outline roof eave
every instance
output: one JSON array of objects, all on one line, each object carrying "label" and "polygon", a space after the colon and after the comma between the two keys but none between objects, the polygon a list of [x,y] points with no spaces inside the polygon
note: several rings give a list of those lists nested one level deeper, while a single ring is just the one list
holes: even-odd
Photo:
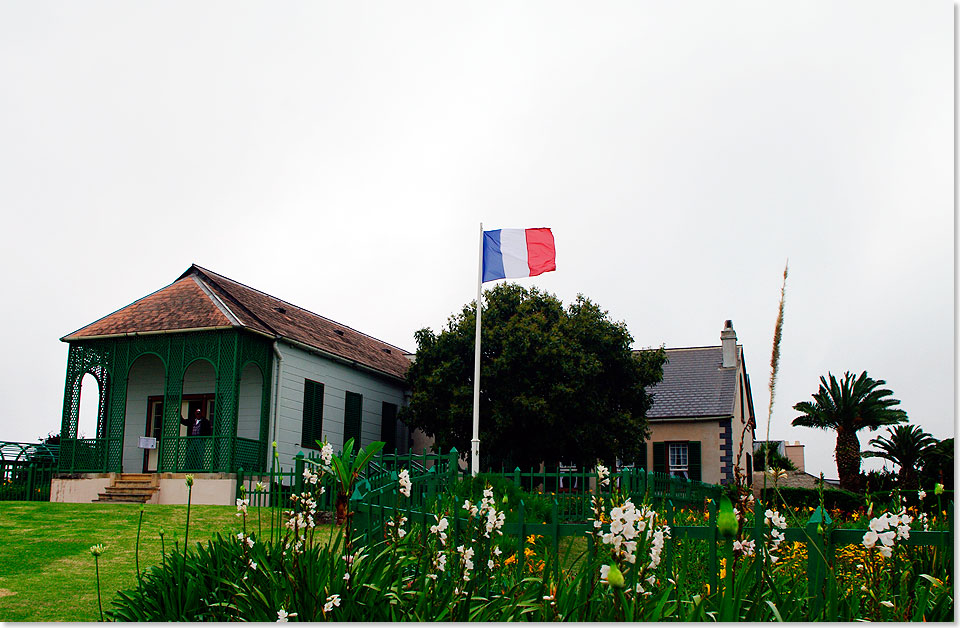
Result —
[{"label": "roof eave", "polygon": [[241,329],[274,340],[275,336],[241,325],[236,326],[232,325],[224,326],[212,326],[188,328],[163,330],[155,330],[136,332],[125,332],[110,334],[104,334],[85,336],[68,335],[59,339],[64,342],[70,342],[90,340],[98,340],[116,338],[140,336],[195,332],[224,330],[233,329]]}]

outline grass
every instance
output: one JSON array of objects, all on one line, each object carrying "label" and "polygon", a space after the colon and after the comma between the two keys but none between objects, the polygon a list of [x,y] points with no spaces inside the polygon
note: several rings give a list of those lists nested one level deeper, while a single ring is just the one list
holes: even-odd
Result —
[{"label": "grass", "polygon": [[[104,611],[118,590],[133,588],[137,583],[135,553],[140,504],[76,504],[33,502],[0,502],[0,611],[0,622],[40,621],[99,621],[94,560],[88,549],[95,544],[104,544],[105,550],[100,559],[100,572]],[[160,528],[165,530],[164,543],[168,554],[176,542],[183,543],[186,506],[145,505],[141,534],[139,558],[141,572],[161,560]],[[204,506],[192,505],[190,520],[190,542],[205,542],[219,533],[234,535],[242,529],[242,522],[233,506]],[[248,534],[257,531],[257,508],[250,508],[247,523]],[[264,508],[263,533],[269,536],[269,512]],[[329,535],[331,526],[324,526],[318,534]]]}]

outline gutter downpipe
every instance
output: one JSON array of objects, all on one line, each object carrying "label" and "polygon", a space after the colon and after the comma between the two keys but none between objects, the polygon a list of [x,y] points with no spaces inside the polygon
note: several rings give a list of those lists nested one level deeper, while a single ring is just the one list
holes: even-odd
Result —
[{"label": "gutter downpipe", "polygon": [[[278,340],[275,339],[272,346],[273,352],[276,357],[277,364],[274,388],[273,437],[273,442],[277,441],[278,426],[279,420],[279,393],[281,378],[282,361],[283,357],[278,348]],[[270,455],[272,456],[272,450]]]}]

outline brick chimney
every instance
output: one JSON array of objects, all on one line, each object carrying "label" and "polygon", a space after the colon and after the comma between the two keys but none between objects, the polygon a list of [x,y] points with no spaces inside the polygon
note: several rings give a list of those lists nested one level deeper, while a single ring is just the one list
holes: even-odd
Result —
[{"label": "brick chimney", "polygon": [[722,368],[737,367],[737,352],[736,348],[737,340],[736,332],[734,330],[731,320],[726,320],[722,331],[720,335],[722,348]]}]

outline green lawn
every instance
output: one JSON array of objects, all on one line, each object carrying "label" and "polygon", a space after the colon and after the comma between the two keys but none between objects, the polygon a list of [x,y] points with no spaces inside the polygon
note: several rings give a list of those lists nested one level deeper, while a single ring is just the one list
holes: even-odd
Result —
[{"label": "green lawn", "polygon": [[[135,553],[139,504],[73,504],[34,502],[0,502],[0,621],[9,622],[33,621],[95,621],[99,619],[94,559],[88,550],[93,544],[103,544],[105,549],[100,559],[100,576],[104,611],[117,590],[133,588],[136,583]],[[162,527],[165,532],[164,542],[168,553],[175,542],[183,543],[186,506],[145,505],[139,552],[141,571],[161,560],[161,542],[158,532]],[[242,520],[235,516],[236,508],[228,506],[192,506],[190,514],[190,543],[211,539],[216,533],[235,534],[242,528]],[[257,508],[250,508],[247,523],[248,533],[257,531]],[[269,536],[269,511],[264,509],[263,532]]]}]

